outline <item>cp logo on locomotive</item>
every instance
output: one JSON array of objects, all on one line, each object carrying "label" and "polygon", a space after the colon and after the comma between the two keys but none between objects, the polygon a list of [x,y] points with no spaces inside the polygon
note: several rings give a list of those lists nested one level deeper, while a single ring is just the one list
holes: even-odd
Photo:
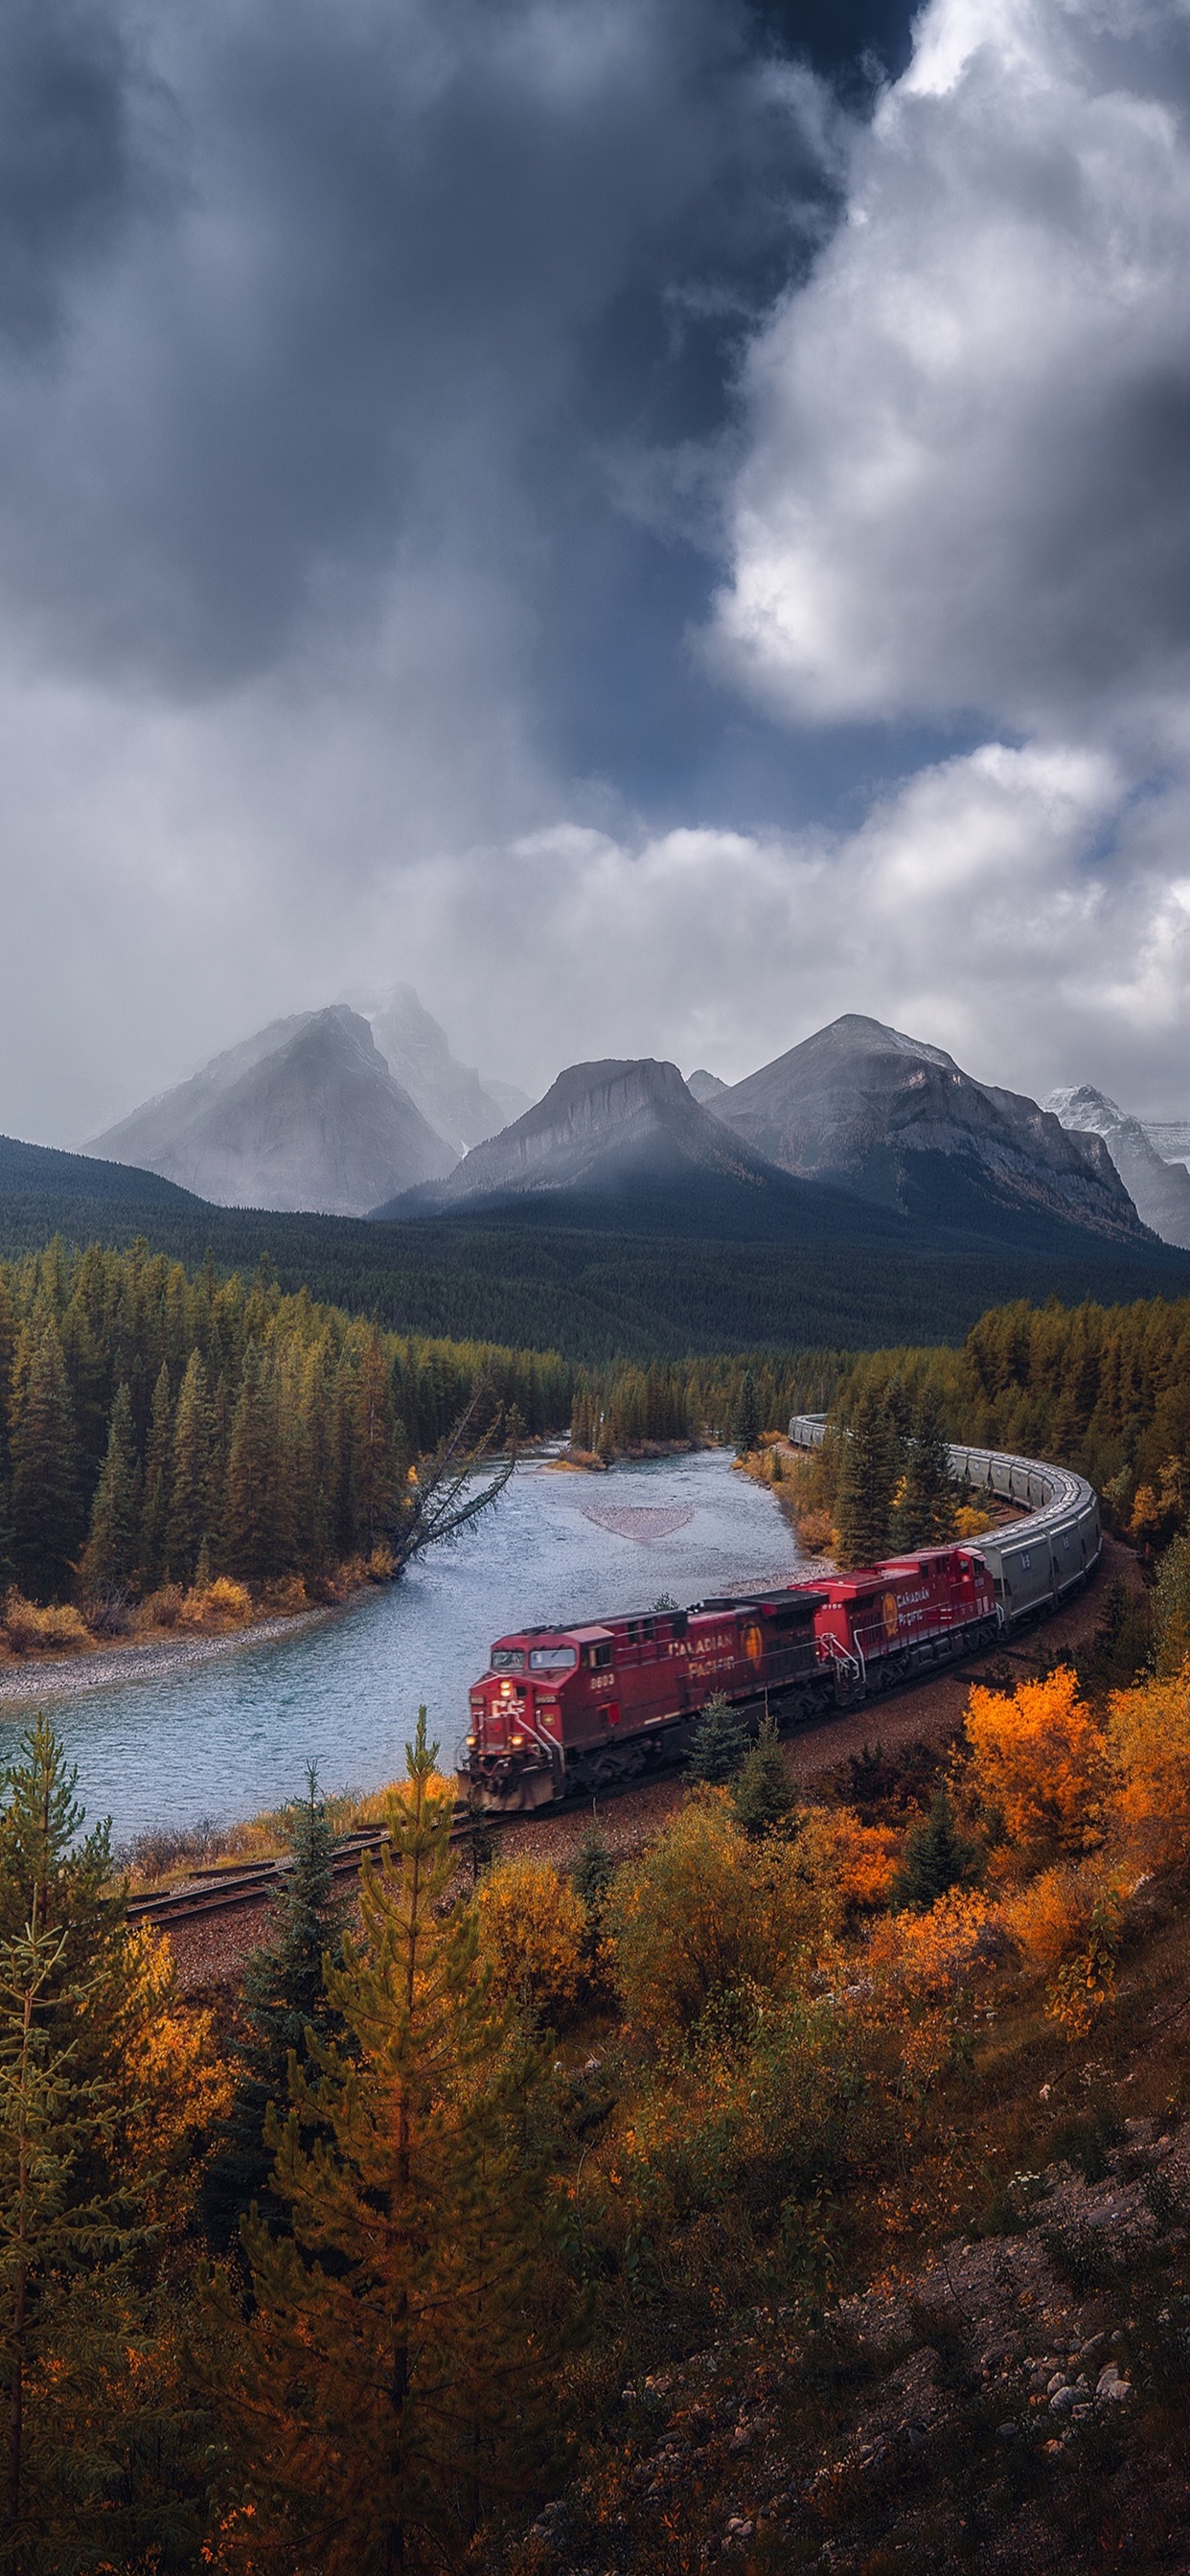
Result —
[{"label": "cp logo on locomotive", "polygon": [[751,1624],[743,1631],[742,1644],[744,1654],[751,1663],[758,1664],[762,1660],[764,1648],[763,1634],[758,1624]]},{"label": "cp logo on locomotive", "polygon": [[891,1638],[896,1634],[899,1622],[899,1613],[897,1597],[892,1591],[887,1591],[883,1597],[882,1609],[883,1613],[883,1623],[886,1635]]}]

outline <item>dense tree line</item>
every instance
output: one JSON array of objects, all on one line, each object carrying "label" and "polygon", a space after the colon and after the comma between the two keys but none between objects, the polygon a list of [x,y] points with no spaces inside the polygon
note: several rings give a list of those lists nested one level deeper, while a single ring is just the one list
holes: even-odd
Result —
[{"label": "dense tree line", "polygon": [[410,1468],[445,1438],[478,1391],[491,1419],[513,1412],[529,1435],[566,1424],[571,1374],[551,1356],[398,1337],[299,1293],[287,1296],[263,1262],[253,1279],[218,1279],[210,1262],[193,1275],[140,1242],[121,1254],[94,1247],[70,1258],[56,1241],[42,1254],[0,1269],[0,1571],[36,1601],[192,1584],[222,1570],[255,1587],[292,1573],[311,1575],[389,1543],[408,1503]]},{"label": "dense tree line", "polygon": [[1053,1458],[1089,1476],[1118,1523],[1147,1544],[1163,1544],[1182,1526],[1190,1509],[1190,1299],[1153,1298],[1122,1306],[1030,1307],[1023,1299],[989,1311],[974,1325],[960,1349],[928,1348],[877,1351],[844,1369],[840,1391],[844,1408],[854,1406],[865,1390],[897,1382],[914,1401],[928,1388],[936,1398],[948,1438]]}]

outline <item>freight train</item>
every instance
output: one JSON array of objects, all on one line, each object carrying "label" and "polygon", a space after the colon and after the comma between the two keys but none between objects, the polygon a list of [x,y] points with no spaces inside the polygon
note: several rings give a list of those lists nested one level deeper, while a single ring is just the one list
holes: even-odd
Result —
[{"label": "freight train", "polygon": [[[721,1692],[753,1727],[768,1713],[781,1727],[825,1716],[986,1646],[1088,1580],[1101,1550],[1097,1498],[1084,1480],[1038,1462],[964,1448],[951,1451],[952,1473],[963,1481],[1032,1506],[1030,1515],[972,1543],[916,1551],[851,1574],[705,1599],[684,1609],[659,1609],[561,1627],[534,1627],[511,1632],[493,1643],[487,1670],[471,1688],[464,1787],[482,1806],[505,1811],[533,1810],[668,1766],[687,1752],[706,1699]],[[822,1440],[822,1417],[802,1415],[790,1422],[790,1440],[808,1447]]]}]

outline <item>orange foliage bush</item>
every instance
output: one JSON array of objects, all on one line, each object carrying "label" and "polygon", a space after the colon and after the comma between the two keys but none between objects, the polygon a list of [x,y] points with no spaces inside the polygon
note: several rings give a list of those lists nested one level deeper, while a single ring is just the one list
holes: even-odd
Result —
[{"label": "orange foliage bush", "polygon": [[1084,1853],[1097,1842],[1096,1817],[1104,1782],[1104,1737],[1092,1713],[1079,1698],[1076,1674],[1062,1667],[1043,1681],[1021,1683],[1010,1697],[977,1687],[969,1695],[966,1719],[971,1783],[981,1803],[1001,1819],[1005,1838],[1023,1854],[1033,1857]]},{"label": "orange foliage bush", "polygon": [[1176,1677],[1154,1679],[1111,1697],[1107,1737],[1107,1751],[1115,1809],[1129,1839],[1153,1862],[1175,1862],[1190,1858],[1190,1669],[1189,1665]]},{"label": "orange foliage bush", "polygon": [[1086,1866],[1064,1864],[1043,1871],[1005,1899],[1000,1910],[1004,1927],[1023,1953],[1027,1966],[1047,1974],[1073,1955],[1086,1938],[1099,1884],[1097,1874]]},{"label": "orange foliage bush", "polygon": [[901,1836],[891,1827],[865,1825],[848,1809],[832,1812],[821,1810],[810,1812],[797,1839],[797,1863],[804,1876],[813,1875],[836,1899],[833,1911],[840,1921],[849,1914],[873,1911],[887,1906],[900,1858]]},{"label": "orange foliage bush", "polygon": [[998,1921],[994,1907],[981,1892],[955,1889],[940,1899],[927,1914],[900,1913],[876,1924],[867,1953],[872,1967],[914,1997],[941,2002],[957,1995],[979,1973],[994,1964],[1001,1945],[997,1940]]}]

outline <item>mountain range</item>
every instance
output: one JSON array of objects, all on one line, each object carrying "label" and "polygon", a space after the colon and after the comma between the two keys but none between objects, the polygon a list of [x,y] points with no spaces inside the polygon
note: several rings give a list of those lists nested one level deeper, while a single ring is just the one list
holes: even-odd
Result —
[{"label": "mountain range", "polygon": [[93,1141],[92,1153],[162,1175],[215,1205],[360,1215],[405,1228],[432,1220],[552,1229],[843,1249],[870,1255],[1017,1253],[1095,1266],[1116,1256],[1146,1264],[1168,1242],[1190,1249],[1190,1174],[1158,1156],[1141,1127],[1088,1087],[1056,1095],[1046,1104],[969,1076],[946,1051],[859,1014],[847,1014],[732,1086],[701,1066],[686,1083],[675,1065],[651,1058],[602,1060],[569,1066],[535,1105],[463,1064],[410,985],[276,1021]]},{"label": "mountain range", "polygon": [[1066,1129],[1094,1133],[1102,1137],[1114,1165],[1144,1223],[1166,1243],[1190,1248],[1190,1173],[1182,1160],[1163,1158],[1152,1140],[1152,1132],[1091,1085],[1053,1091],[1044,1103]]}]

